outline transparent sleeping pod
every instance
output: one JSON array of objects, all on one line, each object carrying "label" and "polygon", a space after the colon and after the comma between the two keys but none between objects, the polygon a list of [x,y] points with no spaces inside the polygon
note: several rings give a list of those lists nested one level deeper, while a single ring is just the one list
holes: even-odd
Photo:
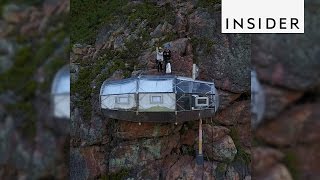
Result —
[{"label": "transparent sleeping pod", "polygon": [[56,118],[64,118],[69,119],[70,117],[70,70],[69,65],[65,65],[67,66],[62,67],[56,74],[53,81],[51,92],[52,99],[53,115]]},{"label": "transparent sleeping pod", "polygon": [[177,76],[146,76],[148,75],[114,81],[105,81],[102,86],[100,92],[100,103],[102,112],[108,117],[116,119],[142,122],[146,121],[155,122],[189,121],[197,119],[200,111],[203,116],[212,116],[217,110],[219,105],[219,101],[217,92],[213,82],[209,82],[194,80],[190,78]]},{"label": "transparent sleeping pod", "polygon": [[259,81],[258,80],[257,75],[255,71],[251,71],[251,117],[251,123],[253,128],[256,128],[261,122],[262,121],[265,109],[265,93]]}]

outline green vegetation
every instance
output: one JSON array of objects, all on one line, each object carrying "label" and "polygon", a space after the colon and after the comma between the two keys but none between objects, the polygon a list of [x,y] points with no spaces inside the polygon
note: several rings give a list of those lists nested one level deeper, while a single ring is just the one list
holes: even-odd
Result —
[{"label": "green vegetation", "polygon": [[129,19],[131,21],[142,20],[146,19],[150,24],[151,27],[155,27],[160,23],[166,21],[169,23],[173,24],[175,20],[175,17],[173,9],[171,8],[169,4],[164,5],[166,6],[161,7],[157,7],[156,5],[146,1],[146,2],[140,4],[134,5],[130,5],[125,7],[124,11],[128,13]]},{"label": "green vegetation", "polygon": [[[121,51],[111,51],[109,50],[104,52],[98,60],[96,60],[95,64],[91,65],[84,61],[80,62],[83,67],[80,69],[78,79],[76,82],[71,82],[71,91],[80,95],[77,101],[75,101],[76,106],[83,110],[83,116],[85,120],[90,120],[91,115],[92,111],[91,99],[93,94],[99,94],[99,88],[93,89],[90,85],[94,80],[98,88],[100,87],[105,80],[117,70],[122,70],[125,76],[129,76],[133,70],[134,65],[135,61],[127,61],[130,56],[126,55],[131,53],[125,51],[119,52]],[[125,62],[132,63],[127,67],[125,66]],[[102,70],[106,69],[106,71]]]},{"label": "green vegetation", "polygon": [[192,146],[182,145],[181,147],[181,151],[183,155],[187,155],[194,156],[196,153],[196,151],[194,147]]},{"label": "green vegetation", "polygon": [[201,7],[205,8],[209,8],[209,10],[212,10],[214,5],[219,4],[221,4],[221,0],[199,0],[198,2],[198,6]]},{"label": "green vegetation", "polygon": [[191,40],[191,42],[193,46],[193,47],[197,48],[196,47],[200,46],[202,50],[203,49],[206,53],[207,54],[212,53],[212,49],[214,45],[214,41],[210,39],[204,37],[200,38],[193,37]]},{"label": "green vegetation", "polygon": [[91,83],[91,79],[93,79],[94,78],[92,72],[89,68],[84,68],[80,70],[79,73],[78,81],[73,83],[72,81],[71,84],[71,92],[75,92],[79,94],[80,94],[79,100],[74,102],[76,105],[77,106],[83,110],[84,110],[84,112],[83,116],[85,120],[90,118],[92,109],[91,106],[91,100],[90,102],[91,96],[91,89],[90,85]]},{"label": "green vegetation", "polygon": [[285,152],[284,163],[287,167],[289,171],[292,176],[293,179],[296,180],[301,179],[300,176],[300,175],[299,171],[297,167],[299,163],[297,158],[294,152],[293,152],[289,150]]},{"label": "green vegetation", "polygon": [[27,137],[34,137],[36,132],[36,112],[31,102],[19,102],[15,104],[10,104],[6,106],[6,108],[9,112],[14,114],[15,115],[19,115],[23,117],[19,117],[24,120],[20,126],[18,127],[20,128],[22,133]]},{"label": "green vegetation", "polygon": [[133,23],[140,22],[143,20],[147,20],[150,27],[155,28],[159,23],[163,23],[165,21],[169,22],[170,24],[174,24],[175,20],[175,15],[173,10],[168,3],[164,7],[159,7],[152,3],[147,1],[143,3],[128,3],[128,0],[115,0],[105,1],[101,0],[85,1],[71,0],[72,7],[71,10],[71,22],[73,22],[71,25],[71,43],[85,43],[90,44],[94,43],[95,38],[98,31],[102,26],[107,24],[111,25],[116,22],[117,19],[128,20]]},{"label": "green vegetation", "polygon": [[[19,49],[14,58],[14,64],[12,68],[8,71],[4,73],[0,76],[0,80],[1,84],[0,89],[0,93],[7,89],[14,89],[19,91],[25,88],[30,85],[30,81],[32,83],[33,76],[37,69],[54,51],[61,43],[64,38],[60,37],[62,36],[66,37],[65,33],[60,33],[64,30],[58,29],[48,33],[43,41],[36,45],[32,46],[26,45]],[[26,94],[25,97],[29,96],[31,98],[30,94]],[[26,88],[29,89],[31,88]]]},{"label": "green vegetation", "polygon": [[256,138],[258,137],[253,137],[252,143],[251,143],[253,147],[264,146],[266,145],[265,142],[264,142],[260,139]]},{"label": "green vegetation", "polygon": [[250,165],[251,159],[250,153],[249,155],[242,146],[243,145],[241,145],[238,133],[235,127],[231,127],[230,130],[230,135],[233,140],[235,145],[237,149],[237,153],[235,157],[235,160],[233,161],[237,161],[242,162],[248,165],[249,163]]},{"label": "green vegetation", "polygon": [[54,76],[58,71],[58,70],[66,64],[66,60],[60,57],[57,57],[53,59],[45,65],[44,66],[44,70],[46,73],[46,79],[41,85],[40,83],[40,88],[42,91],[46,91],[50,90],[50,89]]},{"label": "green vegetation", "polygon": [[180,129],[180,133],[181,135],[186,133],[189,129],[194,129],[192,128],[197,127],[197,122],[193,121],[186,121],[188,122],[184,122],[182,128]]},{"label": "green vegetation", "polygon": [[129,170],[127,169],[122,169],[122,170],[116,173],[112,173],[108,175],[105,175],[100,178],[102,180],[122,180],[128,176],[129,174]]},{"label": "green vegetation", "polygon": [[[105,80],[117,70],[122,70],[125,77],[129,77],[134,69],[138,65],[137,60],[143,50],[149,47],[146,42],[151,39],[149,30],[149,27],[155,28],[157,25],[166,21],[173,24],[175,20],[175,15],[173,10],[168,4],[162,7],[158,7],[155,3],[148,2],[140,3],[133,3],[126,0],[115,0],[105,1],[101,0],[83,1],[71,0],[72,7],[71,10],[71,29],[72,33],[71,38],[71,43],[85,43],[90,44],[94,43],[95,38],[99,29],[106,25],[116,24],[119,19],[136,25],[140,23],[144,20],[147,20],[147,28],[137,29],[138,33],[134,33],[139,38],[132,40],[125,40],[125,48],[120,50],[105,50],[105,52],[101,52],[98,59],[93,63],[90,61],[84,60],[80,60],[80,70],[77,82],[72,82],[71,91],[75,92],[79,95],[75,103],[77,107],[79,107],[85,120],[89,120],[93,111],[91,101],[93,95],[99,94],[99,88],[103,81]],[[173,34],[168,34],[166,40],[172,40],[177,36]],[[96,88],[89,86],[95,82]]]},{"label": "green vegetation", "polygon": [[[32,138],[36,134],[37,111],[34,106],[34,102],[33,101],[36,95],[36,91],[39,90],[45,93],[49,92],[50,86],[54,75],[61,66],[68,62],[60,55],[52,57],[55,50],[60,47],[67,36],[64,26],[56,26],[56,22],[51,29],[48,28],[49,31],[39,36],[38,34],[27,36],[20,35],[16,36],[16,40],[19,45],[13,59],[14,65],[8,70],[0,75],[0,93],[5,93],[9,91],[13,92],[18,97],[16,102],[13,104],[6,104],[5,109],[18,120],[22,122],[18,126],[24,136]],[[36,81],[37,77],[36,77],[39,67],[44,67],[44,76],[45,80],[43,84]],[[43,1],[32,1],[24,2],[20,2],[27,5],[37,5]],[[18,3],[21,1],[10,1],[12,3]],[[1,2],[0,6],[7,2],[9,3],[9,1],[4,2]],[[52,18],[50,18],[48,23],[52,23]],[[63,57],[66,54],[62,54]]]},{"label": "green vegetation", "polygon": [[14,67],[0,76],[0,80],[1,84],[0,88],[0,92],[2,92],[7,89],[11,89],[16,88],[17,85],[20,85],[25,83],[29,78],[32,74],[35,68],[35,66],[30,59],[32,58],[32,54],[31,47],[27,46],[22,48],[16,53]]},{"label": "green vegetation", "polygon": [[[213,40],[205,38],[206,37],[200,38],[192,37],[191,40],[192,45],[193,49],[193,53],[197,55],[197,51],[196,48],[200,48],[207,54],[211,54],[213,52],[214,42]],[[199,60],[195,57],[197,57],[196,55],[193,60],[194,60],[194,63],[198,63]]]},{"label": "green vegetation", "polygon": [[[31,137],[35,135],[36,127],[36,111],[33,106],[31,102],[35,96],[35,93],[38,86],[37,82],[33,78],[35,72],[42,62],[52,53],[53,49],[52,42],[48,43],[43,43],[48,47],[40,46],[38,51],[33,50],[29,45],[20,49],[15,56],[14,65],[11,69],[0,76],[0,80],[1,84],[0,88],[0,92],[4,92],[8,89],[12,90],[21,97],[21,100],[15,104],[9,105],[6,108],[12,113],[17,115],[20,114],[24,114],[19,116],[23,119],[23,123],[21,127],[22,132],[26,135]],[[50,86],[47,84],[46,89]],[[58,69],[56,65],[54,69]],[[53,74],[53,71],[50,73]]]},{"label": "green vegetation", "polygon": [[215,168],[216,177],[219,179],[223,179],[224,177],[224,175],[227,170],[227,164],[220,162],[219,164],[218,162],[216,169]]},{"label": "green vegetation", "polygon": [[118,14],[123,14],[122,7],[126,5],[128,1],[126,0],[111,0],[107,1],[103,0],[95,0],[87,1],[71,0],[71,6],[72,4],[71,13],[71,43],[93,43],[94,38],[98,29],[104,24],[112,22]]}]

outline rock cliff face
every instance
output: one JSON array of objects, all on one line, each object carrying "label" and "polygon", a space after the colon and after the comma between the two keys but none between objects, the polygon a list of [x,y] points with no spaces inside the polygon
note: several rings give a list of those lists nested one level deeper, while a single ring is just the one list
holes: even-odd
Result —
[{"label": "rock cliff face", "polygon": [[[250,154],[251,140],[249,103],[250,81],[250,37],[246,35],[220,34],[220,4],[216,1],[167,1],[163,0],[146,2],[142,1],[112,1],[98,5],[86,4],[86,10],[80,8],[85,4],[77,3],[71,8],[73,21],[78,24],[72,27],[72,35],[71,70],[72,74],[71,95],[71,131],[70,170],[72,179],[100,178],[121,179],[133,178],[138,179],[197,179],[203,177],[207,179],[250,179],[251,175],[250,165],[251,161]],[[216,116],[204,120],[204,150],[205,160],[204,167],[198,167],[195,162],[195,156],[197,151],[198,121],[194,121],[176,125],[172,124],[142,123],[139,127],[137,123],[108,119],[102,116],[99,106],[99,89],[103,81],[107,79],[119,79],[140,73],[157,74],[155,68],[155,47],[170,44],[172,52],[172,66],[174,74],[191,76],[192,63],[197,63],[201,70],[199,79],[215,82],[220,94],[220,109]],[[92,19],[89,26],[88,21],[92,15],[100,20]]]},{"label": "rock cliff face", "polygon": [[320,93],[319,89],[320,85],[319,79],[320,57],[319,32],[318,34],[319,24],[315,19],[319,18],[320,13],[319,9],[320,5],[320,1],[305,1],[305,34],[279,35],[256,35],[252,36],[252,61],[261,82],[266,93],[266,109],[264,121],[261,125],[255,132],[255,147],[252,151],[253,155],[253,162],[255,165],[253,169],[253,177],[259,179],[318,179],[320,175],[319,171],[320,167],[320,158],[318,153],[320,149],[319,143],[319,123]]},{"label": "rock cliff face", "polygon": [[56,72],[63,66],[68,63],[69,55],[69,51],[68,47],[70,42],[63,19],[66,19],[69,9],[69,2],[64,0],[36,1],[29,1],[24,3],[21,1],[7,1],[5,0],[0,2],[0,115],[0,179],[49,179],[53,178],[60,179],[64,179],[68,177],[68,163],[64,160],[68,159],[69,150],[69,122],[53,118],[50,103],[50,91],[53,78]]}]

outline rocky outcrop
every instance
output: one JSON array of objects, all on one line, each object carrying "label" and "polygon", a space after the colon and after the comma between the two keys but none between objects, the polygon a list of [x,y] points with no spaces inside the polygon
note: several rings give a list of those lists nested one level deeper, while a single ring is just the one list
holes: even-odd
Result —
[{"label": "rocky outcrop", "polygon": [[228,162],[233,161],[234,158],[237,152],[236,146],[235,145],[232,139],[228,134],[230,133],[230,130],[225,127],[221,126],[212,126],[206,123],[203,127],[204,152],[204,153],[208,155],[208,157],[213,159],[217,161],[221,161]]},{"label": "rocky outcrop", "polygon": [[105,151],[103,147],[97,146],[91,146],[89,147],[71,148],[70,151],[70,166],[71,172],[69,173],[74,175],[70,178],[72,179],[81,179],[96,178],[100,176],[101,174],[105,174],[107,170],[107,165],[105,159]]},{"label": "rocky outcrop", "polygon": [[205,179],[212,180],[214,179],[213,172],[216,168],[216,164],[213,164],[209,162],[205,162],[203,167],[199,166],[196,165],[195,160],[193,157],[189,156],[183,156],[179,158],[179,159],[169,170],[166,176],[166,179]]},{"label": "rocky outcrop", "polygon": [[224,137],[218,141],[213,142],[212,144],[210,143],[204,143],[204,152],[209,155],[207,156],[217,161],[224,161],[228,162],[229,161],[233,161],[234,158],[237,152],[236,146],[235,145],[231,137],[230,136],[226,136]]},{"label": "rocky outcrop", "polygon": [[52,116],[51,108],[50,95],[52,80],[56,72],[64,65],[68,63],[69,54],[66,50],[69,43],[68,35],[64,32],[65,25],[60,19],[66,16],[69,10],[69,1],[61,0],[54,0],[52,1],[37,1],[37,6],[34,2],[1,1],[0,6],[0,82],[0,130],[0,179],[50,179],[54,177],[56,179],[64,179],[68,177],[69,166],[67,162],[69,151],[69,122],[64,119],[57,119]]},{"label": "rocky outcrop", "polygon": [[[254,40],[256,44],[262,44],[254,47],[252,51],[259,52],[259,54],[255,53],[253,55],[253,59],[255,63],[256,68],[260,78],[269,83],[275,85],[294,90],[305,90],[316,87],[319,83],[319,75],[317,69],[319,68],[319,64],[317,60],[317,56],[318,50],[313,48],[317,48],[315,38],[311,36],[296,36],[294,39],[286,35],[277,38],[280,36],[272,35],[263,35],[257,36]],[[317,29],[313,21],[310,23],[308,18],[306,23],[310,25],[309,31],[313,31],[313,29]],[[304,46],[310,48],[307,54],[303,52],[303,48],[299,48],[302,43]],[[273,43],[278,45],[273,47]],[[304,63],[300,63],[302,58]],[[271,57],[267,54],[272,54],[272,57]],[[266,38],[269,41],[265,41]],[[315,33],[312,35],[316,35]]]},{"label": "rocky outcrop", "polygon": [[179,131],[181,129],[181,125],[175,126],[177,125],[171,124],[163,124],[147,123],[143,123],[140,125],[137,123],[135,123],[123,121],[124,122],[118,122],[115,127],[117,130],[114,135],[118,138],[123,139],[127,139],[131,140],[134,139],[147,138],[158,137],[167,136],[174,133]]},{"label": "rocky outcrop", "polygon": [[[304,104],[306,105],[297,106],[289,110],[273,121],[269,123],[265,126],[260,128],[257,132],[257,136],[267,142],[274,145],[282,147],[285,146],[289,146],[296,143],[310,143],[318,141],[320,138],[319,134],[317,132],[317,128],[320,125],[318,121],[319,114],[318,110],[319,108],[319,104]],[[269,130],[272,129],[272,131]]]},{"label": "rocky outcrop", "polygon": [[265,85],[263,88],[265,92],[265,96],[269,97],[267,98],[266,99],[266,103],[265,118],[270,119],[274,118],[285,109],[289,105],[293,103],[299,99],[303,94],[302,92],[296,91],[292,91],[285,89],[276,88],[271,86]]},{"label": "rocky outcrop", "polygon": [[231,105],[226,109],[217,113],[215,120],[216,121],[224,125],[230,125],[241,124],[252,121],[251,120],[251,115],[249,110],[250,102],[248,101],[238,101],[240,102],[236,102]]},{"label": "rocky outcrop", "polygon": [[[313,20],[319,17],[319,12],[314,10],[320,7],[319,2],[305,1],[305,34],[289,35],[256,35],[252,36],[252,61],[255,69],[266,93],[266,111],[264,121],[255,132],[256,147],[257,145],[261,151],[264,151],[264,155],[260,155],[258,162],[253,162],[259,173],[255,177],[261,179],[319,179],[319,157],[315,152],[319,150],[319,135],[318,131],[320,114],[318,113],[319,105],[319,70],[320,65],[319,56],[319,35],[317,32],[320,26]],[[273,148],[272,152],[265,146],[270,146]]]},{"label": "rocky outcrop", "polygon": [[[250,41],[249,36],[237,35],[226,35],[220,33],[220,12],[214,12],[195,1],[164,1],[147,2],[135,1],[130,2],[122,7],[126,12],[116,16],[121,20],[116,20],[102,24],[95,37],[93,42],[81,43],[76,41],[73,46],[70,59],[74,65],[72,79],[74,89],[78,89],[78,93],[72,94],[72,101],[81,103],[72,105],[71,132],[71,142],[76,155],[70,158],[82,157],[75,160],[76,178],[85,177],[96,177],[99,172],[101,177],[124,179],[175,179],[179,178],[188,179],[241,179],[250,178],[249,163],[250,133],[249,104],[248,97],[250,82],[250,53],[249,49]],[[198,150],[198,121],[176,124],[139,123],[118,121],[113,119],[106,119],[99,113],[98,96],[98,89],[103,81],[107,79],[116,79],[143,74],[160,75],[155,68],[155,46],[167,46],[171,48],[173,74],[191,77],[192,64],[197,63],[201,69],[199,79],[215,82],[220,94],[221,111],[215,117],[203,120],[204,151],[205,161],[203,168],[196,165],[195,157]],[[105,155],[104,159],[107,166],[107,172],[99,171],[100,158],[91,160],[94,168],[90,168],[86,166],[77,167],[76,164],[81,162],[88,164],[83,155],[79,155],[79,149],[97,147],[105,148]],[[90,156],[90,158],[98,157],[99,152],[93,151],[97,156]],[[155,12],[145,17],[146,12]],[[224,168],[217,168],[220,163]],[[156,12],[158,16],[154,18]]]},{"label": "rocky outcrop", "polygon": [[135,167],[142,166],[159,159],[163,159],[165,156],[169,155],[174,148],[178,148],[180,137],[179,135],[171,135],[173,136],[162,137],[164,138],[150,139],[127,142],[116,144],[116,147],[112,150],[110,154],[109,165],[109,172],[118,172],[122,169],[129,169]]}]

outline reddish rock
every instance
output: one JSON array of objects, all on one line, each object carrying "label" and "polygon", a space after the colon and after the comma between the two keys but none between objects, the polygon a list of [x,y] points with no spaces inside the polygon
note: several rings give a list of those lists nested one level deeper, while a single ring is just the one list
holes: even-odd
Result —
[{"label": "reddish rock", "polygon": [[228,92],[229,91],[218,90],[219,98],[219,110],[222,110],[226,108],[234,101],[239,98],[241,94]]},{"label": "reddish rock", "polygon": [[32,22],[43,18],[44,17],[40,10],[34,7],[33,7],[31,8],[30,9],[30,17],[29,21]]},{"label": "reddish rock", "polygon": [[171,51],[176,53],[180,56],[181,56],[190,55],[186,53],[192,53],[192,51],[187,51],[188,46],[192,44],[190,44],[190,39],[188,38],[181,38],[179,39],[178,39],[174,41],[170,42],[171,46]]},{"label": "reddish rock", "polygon": [[183,179],[201,179],[202,174],[204,175],[204,179],[215,179],[213,173],[217,166],[215,162],[214,163],[205,161],[204,164],[204,168],[200,166],[196,165],[196,162],[193,157],[189,156],[180,156],[176,154],[171,154],[162,160],[158,160],[144,166],[141,171],[137,173],[137,179],[165,179],[169,180],[182,178]]},{"label": "reddish rock", "polygon": [[57,4],[51,2],[55,2],[53,1],[45,1],[43,5],[43,11],[45,16],[49,16],[53,15],[54,12],[57,8]]},{"label": "reddish rock", "polygon": [[278,150],[266,147],[256,147],[258,148],[254,148],[251,150],[252,154],[252,163],[253,171],[255,175],[262,173],[271,168],[280,162],[284,156],[284,154]]},{"label": "reddish rock", "polygon": [[188,21],[186,15],[185,16],[184,12],[179,11],[176,15],[175,22],[176,22],[174,26],[176,30],[180,37],[182,37],[186,34],[188,23]]},{"label": "reddish rock", "polygon": [[167,136],[168,135],[178,131],[181,129],[181,125],[175,126],[177,125],[171,124],[166,124],[146,123],[141,123],[141,126],[140,124],[135,122],[119,121],[117,124],[117,131],[115,132],[115,136],[119,138],[126,139],[135,139],[153,137]]},{"label": "reddish rock", "polygon": [[[315,14],[311,12],[313,8],[306,8],[306,12],[309,11],[306,15],[306,23],[309,27],[306,33],[307,35],[298,36],[266,34],[252,36],[252,63],[261,79],[269,84],[294,90],[298,90],[305,91],[314,88],[319,85],[320,81],[319,77],[320,73],[319,69],[320,65],[317,54],[319,53],[318,48],[317,32],[318,27],[313,20]],[[308,6],[315,6],[311,1],[305,5]]]},{"label": "reddish rock", "polygon": [[[209,12],[204,9],[198,8],[188,16],[189,20],[189,37],[192,37],[194,44],[193,42],[194,55],[196,58],[201,71],[200,73],[200,77],[206,80],[210,80],[214,79],[216,86],[224,90],[236,93],[250,92],[250,64],[251,66],[250,55],[251,40],[248,35],[230,34],[226,35],[219,33],[221,23],[220,16],[220,12]],[[241,46],[237,45],[241,43]]]},{"label": "reddish rock", "polygon": [[66,13],[70,11],[70,1],[65,0],[61,0],[61,3],[60,3],[56,12],[56,14]]},{"label": "reddish rock", "polygon": [[189,15],[189,33],[190,33],[195,36],[200,38],[201,37],[213,37],[215,34],[214,30],[215,30],[215,21],[208,12],[200,10],[198,10]]},{"label": "reddish rock", "polygon": [[292,180],[292,177],[290,173],[286,167],[287,166],[285,166],[281,164],[276,164],[271,168],[267,170],[263,171],[265,172],[256,176],[255,174],[253,177],[253,179],[266,180]]},{"label": "reddish rock", "polygon": [[166,175],[170,169],[181,157],[181,155],[172,153],[172,154],[169,155],[164,158],[162,162],[162,169],[164,173],[165,177]]},{"label": "reddish rock", "polygon": [[297,172],[294,173],[298,175],[298,178],[303,179],[317,180],[320,176],[320,156],[319,151],[320,153],[320,148],[319,141],[314,141],[314,144],[306,145],[302,144],[290,149],[291,162],[289,163],[295,163],[289,165],[294,166]]},{"label": "reddish rock", "polygon": [[221,126],[212,126],[208,124],[203,124],[202,129],[203,127],[203,138],[205,142],[209,143],[214,142],[219,140],[225,136],[229,134],[230,130],[228,128]]},{"label": "reddish rock", "polygon": [[245,123],[251,122],[250,103],[250,101],[247,100],[243,101],[235,102],[226,109],[217,113],[214,119],[214,121],[224,125],[234,125],[238,123],[244,124]]},{"label": "reddish rock", "polygon": [[[163,179],[164,173],[165,173],[164,169],[162,165],[163,165],[162,160],[158,160],[151,163],[150,163],[144,166],[143,168],[139,169],[139,171],[134,177],[137,179],[146,179],[150,180]],[[126,178],[129,179],[131,178]]]},{"label": "reddish rock", "polygon": [[320,108],[320,104],[319,104],[312,107],[312,113],[308,119],[309,120],[305,121],[301,130],[297,136],[299,143],[308,144],[313,144],[316,142],[320,142],[320,135],[319,131],[320,127],[320,120],[319,122],[320,117],[320,113],[319,108]]},{"label": "reddish rock", "polygon": [[106,174],[107,167],[106,164],[104,147],[94,146],[88,146],[90,147],[75,148],[71,148],[70,151],[70,165],[69,163],[71,178],[74,179],[93,179],[105,174]]},{"label": "reddish rock", "polygon": [[[181,38],[174,41],[163,44],[165,45],[163,46],[170,45],[171,49],[171,67],[174,74],[184,76],[191,77],[192,73],[193,58],[192,47],[191,43],[189,38]],[[148,64],[148,68],[150,69],[154,69],[155,63],[154,64],[155,58],[155,53],[152,53],[152,58],[150,58],[150,56],[146,54],[147,55],[142,56],[142,60],[147,58],[149,63]]]},{"label": "reddish rock", "polygon": [[288,90],[279,88],[276,88],[268,85],[264,85],[263,88],[265,92],[266,100],[266,107],[264,116],[269,119],[275,117],[289,105],[291,104],[298,99],[303,95],[303,92],[293,91]]},{"label": "reddish rock", "polygon": [[193,60],[193,56],[191,55],[182,57],[178,56],[175,56],[173,53],[172,72],[173,70],[176,75],[184,76],[189,77],[193,76],[192,75],[192,70]]},{"label": "reddish rock", "polygon": [[150,36],[154,38],[159,38],[164,35],[173,31],[172,29],[172,25],[167,22],[162,23],[164,24],[159,24],[154,30],[154,31],[150,33]]},{"label": "reddish rock", "polygon": [[234,167],[230,166],[230,168],[229,166],[226,172],[226,179],[231,180],[240,180],[240,176],[238,172],[236,171]]},{"label": "reddish rock", "polygon": [[[147,164],[143,167],[141,171],[137,173],[137,179],[169,179],[167,178],[166,178],[169,172],[171,173],[172,169],[172,168],[181,158],[181,156],[177,154],[170,154],[163,159],[154,161],[154,162]],[[181,167],[179,168],[183,168],[185,167]]]},{"label": "reddish rock", "polygon": [[169,180],[174,179],[200,179],[213,180],[215,179],[213,173],[216,168],[216,163],[214,163],[204,162],[204,167],[196,165],[195,159],[193,157],[189,156],[181,156],[177,162],[170,168],[165,178]]},{"label": "reddish rock", "polygon": [[86,54],[87,50],[86,46],[79,44],[74,44],[72,48],[72,52],[77,55],[82,55]]},{"label": "reddish rock", "polygon": [[38,20],[35,20],[27,24],[25,24],[21,27],[20,32],[20,33],[24,35],[28,35],[32,36],[32,33],[37,32],[39,33],[39,31],[40,33],[39,28],[42,22],[41,19],[36,19]]},{"label": "reddish rock", "polygon": [[249,152],[250,151],[251,145],[251,141],[253,136],[252,135],[251,124],[249,123],[245,124],[238,124],[234,126],[234,129],[236,132],[237,137],[241,146],[246,148]]},{"label": "reddish rock", "polygon": [[210,158],[215,159],[213,160],[220,161],[229,162],[233,160],[237,152],[236,146],[235,145],[232,139],[229,135],[227,135],[222,138],[212,143],[212,142],[203,141],[203,148],[204,154],[205,154]]},{"label": "reddish rock", "polygon": [[189,77],[193,76],[192,75],[192,69],[193,61],[193,57],[192,55],[184,56],[183,57],[178,55],[177,53],[173,52],[172,55],[172,60],[171,67],[174,74],[177,75]]},{"label": "reddish rock", "polygon": [[282,114],[281,115],[257,130],[257,137],[271,144],[278,146],[288,146],[298,141],[305,142],[309,142],[319,138],[319,133],[317,133],[319,125],[318,121],[320,104],[306,104],[304,105],[299,105],[292,108]]},{"label": "reddish rock", "polygon": [[181,144],[185,145],[189,145],[190,146],[194,145],[195,142],[197,138],[197,134],[196,131],[195,131],[191,129],[189,130],[188,130],[183,134],[181,136]]},{"label": "reddish rock", "polygon": [[[306,179],[315,180],[320,178],[319,150],[319,125],[320,109],[319,102],[316,104],[309,104],[318,100],[320,79],[319,78],[320,73],[319,68],[320,67],[318,43],[318,31],[319,27],[314,20],[315,16],[320,16],[314,10],[318,8],[319,4],[306,1],[305,6],[305,23],[308,24],[307,35],[273,35],[269,34],[259,35],[252,35],[252,63],[262,81],[269,85],[265,87],[267,94],[266,116],[271,122],[267,122],[258,129],[257,137],[273,147],[277,147],[282,150],[285,156],[283,163],[288,166],[294,179]],[[264,172],[258,176],[254,176],[254,179],[292,179],[289,175],[288,171],[282,164],[276,164],[272,168],[261,170]],[[310,90],[313,93],[309,94]]]},{"label": "reddish rock", "polygon": [[145,52],[138,58],[139,64],[139,66],[143,67],[147,67],[149,69],[155,69],[156,52],[155,50],[153,51],[149,51]]},{"label": "reddish rock", "polygon": [[80,115],[79,110],[76,108],[71,115],[70,131],[71,139],[71,145],[74,146],[81,144],[81,146],[95,145],[98,144],[104,144],[109,142],[108,130],[107,126],[108,120],[104,119],[99,116],[95,115],[91,117],[90,121],[87,121],[83,119]]},{"label": "reddish rock", "polygon": [[109,161],[109,172],[117,172],[124,168],[128,169],[139,166],[142,166],[148,163],[150,163],[158,159],[162,159],[166,156],[170,154],[172,150],[178,147],[180,139],[180,135],[174,135],[168,136],[162,138],[154,139],[144,139],[137,141],[131,141],[120,143],[118,143],[116,147],[112,150]]},{"label": "reddish rock", "polygon": [[80,153],[83,157],[85,161],[86,165],[86,169],[89,173],[89,177],[97,177],[106,173],[107,168],[105,158],[105,154],[104,147],[94,146],[90,146],[88,147],[80,148]]}]

